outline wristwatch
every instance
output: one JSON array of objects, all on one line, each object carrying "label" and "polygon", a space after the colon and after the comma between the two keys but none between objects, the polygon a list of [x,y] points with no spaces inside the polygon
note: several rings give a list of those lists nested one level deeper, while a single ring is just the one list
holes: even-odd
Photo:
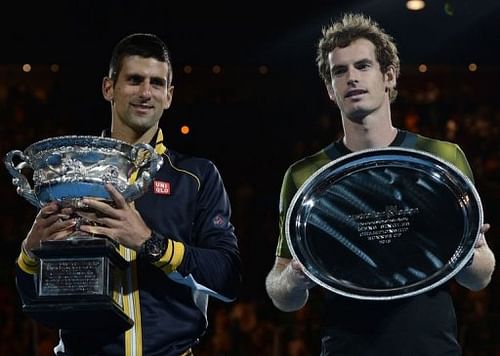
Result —
[{"label": "wristwatch", "polygon": [[152,231],[151,235],[141,246],[140,253],[144,258],[150,262],[158,262],[165,253],[167,249],[167,244],[168,240],[154,231]]}]

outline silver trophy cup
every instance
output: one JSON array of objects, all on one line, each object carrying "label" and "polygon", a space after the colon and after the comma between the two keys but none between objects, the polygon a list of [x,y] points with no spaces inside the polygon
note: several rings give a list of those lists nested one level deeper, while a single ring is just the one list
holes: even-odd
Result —
[{"label": "silver trophy cup", "polygon": [[[149,144],[130,144],[116,139],[94,136],[60,136],[36,142],[23,151],[11,150],[5,157],[5,164],[19,195],[37,207],[55,201],[62,206],[85,209],[81,201],[85,198],[94,198],[113,204],[104,184],[111,183],[129,202],[139,198],[147,189],[164,161]],[[23,301],[23,310],[33,318],[50,327],[67,329],[110,328],[125,330],[133,326],[133,321],[123,312],[123,279],[129,264],[118,252],[118,246],[108,238],[91,236],[77,230],[82,218],[77,216],[77,228],[66,240],[45,240],[33,252],[39,259],[38,281],[35,300]]]}]

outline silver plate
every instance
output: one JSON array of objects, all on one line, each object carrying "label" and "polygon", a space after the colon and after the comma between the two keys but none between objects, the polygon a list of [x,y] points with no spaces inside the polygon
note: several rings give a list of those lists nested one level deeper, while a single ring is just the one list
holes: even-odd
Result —
[{"label": "silver plate", "polygon": [[352,298],[374,300],[387,300],[413,296],[437,287],[453,277],[472,257],[474,248],[483,220],[483,211],[480,198],[471,180],[453,165],[427,153],[411,149],[389,148],[364,150],[344,156],[327,164],[313,174],[297,191],[288,209],[285,224],[285,234],[292,256],[304,265],[306,275],[318,284],[331,291]]}]

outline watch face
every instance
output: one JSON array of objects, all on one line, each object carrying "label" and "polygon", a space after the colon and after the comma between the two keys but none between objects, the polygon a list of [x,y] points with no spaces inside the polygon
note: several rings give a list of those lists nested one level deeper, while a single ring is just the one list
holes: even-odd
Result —
[{"label": "watch face", "polygon": [[166,240],[155,234],[149,239],[144,242],[144,254],[147,259],[153,262],[160,260],[166,250]]},{"label": "watch face", "polygon": [[156,244],[151,244],[149,247],[149,254],[156,257],[157,256],[161,253],[161,248]]}]

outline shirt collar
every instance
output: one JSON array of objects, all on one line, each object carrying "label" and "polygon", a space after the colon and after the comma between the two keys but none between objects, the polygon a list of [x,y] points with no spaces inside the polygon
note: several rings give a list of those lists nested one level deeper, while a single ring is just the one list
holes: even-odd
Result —
[{"label": "shirt collar", "polygon": [[[162,155],[167,152],[167,148],[164,144],[164,138],[163,133],[161,128],[158,128],[157,134],[156,135],[156,139],[153,138],[150,143],[150,145],[155,147],[155,152],[160,155]],[[111,130],[109,129],[103,129],[101,133],[101,137],[110,137],[111,135]]]}]

